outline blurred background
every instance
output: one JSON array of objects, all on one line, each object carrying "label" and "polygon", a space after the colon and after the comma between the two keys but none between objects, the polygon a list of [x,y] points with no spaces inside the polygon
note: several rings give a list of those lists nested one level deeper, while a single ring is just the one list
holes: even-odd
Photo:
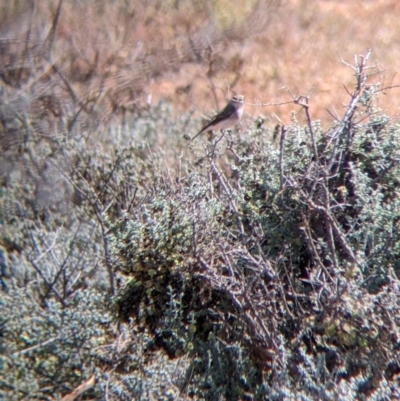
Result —
[{"label": "blurred background", "polygon": [[[355,55],[365,54],[368,48],[372,50],[372,59],[384,69],[384,81],[388,86],[398,83],[396,75],[400,49],[398,15],[400,4],[394,0],[355,0],[350,2],[338,0],[250,0],[232,1],[224,0],[196,1],[180,0],[118,1],[92,0],[37,1],[15,0],[0,4],[1,45],[0,75],[3,87],[25,89],[25,106],[48,95],[46,102],[58,103],[54,108],[67,107],[67,103],[81,103],[83,114],[96,111],[103,120],[153,105],[162,100],[172,103],[174,112],[193,111],[196,117],[223,107],[225,100],[235,93],[245,94],[248,114],[254,116],[276,113],[286,124],[290,121],[288,112],[300,110],[292,104],[275,106],[268,104],[290,102],[293,95],[311,93],[312,118],[331,120],[326,109],[340,116],[353,84],[353,71],[340,60],[353,64]],[[389,114],[398,113],[399,104],[393,97],[387,102],[383,91],[380,97],[380,107]]]}]

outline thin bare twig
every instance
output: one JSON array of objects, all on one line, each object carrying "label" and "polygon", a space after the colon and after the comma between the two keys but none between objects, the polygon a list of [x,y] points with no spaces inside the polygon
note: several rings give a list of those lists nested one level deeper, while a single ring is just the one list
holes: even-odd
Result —
[{"label": "thin bare twig", "polygon": [[294,103],[300,105],[303,109],[305,111],[307,123],[311,138],[314,156],[314,160],[317,161],[318,159],[318,152],[315,139],[314,132],[312,125],[311,117],[310,117],[308,100],[309,98],[309,94],[307,95],[301,95],[295,98],[294,99]]},{"label": "thin bare twig", "polygon": [[62,401],[73,401],[86,391],[94,387],[95,383],[95,375],[92,375],[91,377],[76,388],[69,394],[65,396],[60,400]]},{"label": "thin bare twig", "polygon": [[284,124],[281,128],[280,145],[279,163],[280,179],[280,191],[283,189],[284,185],[284,168],[283,164],[284,154],[284,143],[286,135],[287,129],[287,128]]},{"label": "thin bare twig", "polygon": [[226,194],[229,202],[233,210],[236,217],[236,219],[239,231],[241,235],[241,236],[242,241],[245,233],[245,232],[242,220],[237,206],[234,200],[234,195],[233,190],[223,175],[218,169],[213,161],[211,159],[210,163],[213,171]]},{"label": "thin bare twig", "polygon": [[35,345],[23,350],[15,352],[9,356],[13,358],[22,356],[26,354],[42,348],[59,340],[59,337],[54,337]]}]

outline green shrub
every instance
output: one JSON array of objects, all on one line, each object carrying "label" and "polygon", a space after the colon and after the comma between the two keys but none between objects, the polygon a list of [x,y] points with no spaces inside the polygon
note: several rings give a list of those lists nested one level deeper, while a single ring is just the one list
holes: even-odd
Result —
[{"label": "green shrub", "polygon": [[[186,170],[186,176],[178,180],[163,173],[154,179],[149,192],[111,228],[109,236],[119,275],[125,278],[125,286],[119,290],[115,301],[116,309],[122,321],[131,321],[149,334],[151,347],[164,350],[172,360],[187,355],[191,362],[181,388],[196,399],[278,399],[296,397],[325,399],[390,397],[396,386],[399,315],[396,308],[398,294],[399,196],[396,190],[399,176],[399,124],[372,107],[380,86],[366,85],[365,60],[357,64],[356,85],[344,118],[324,131],[319,123],[307,119],[303,128],[295,120],[290,127],[280,127],[280,144],[269,143],[272,133],[255,125],[240,139],[229,139],[224,166],[215,159],[219,144],[210,144],[200,164]],[[294,100],[309,113],[305,97]]]},{"label": "green shrub", "polygon": [[40,299],[32,288],[19,288],[15,286],[9,286],[7,293],[2,295],[2,309],[5,314],[2,319],[3,335],[3,345],[1,361],[2,368],[1,391],[4,400],[40,399],[44,397],[61,398],[63,394],[76,387],[87,377],[91,375],[98,359],[98,349],[105,345],[109,339],[107,329],[110,323],[110,315],[105,312],[104,296],[94,291],[79,291],[69,303],[68,307],[64,307],[56,300],[47,300],[45,309],[40,306]]},{"label": "green shrub", "polygon": [[[202,138],[187,144],[183,138],[191,116],[174,117],[168,104],[161,103],[117,124],[90,126],[90,114],[71,129],[45,139],[39,135],[32,114],[6,115],[18,120],[23,136],[5,152],[0,197],[0,260],[2,292],[1,396],[6,399],[62,398],[95,374],[97,384],[79,397],[86,399],[130,400],[135,399],[257,400],[304,399],[389,399],[396,396],[400,367],[398,362],[399,230],[399,126],[395,119],[384,115],[375,105],[381,89],[366,71],[368,57],[356,64],[356,84],[344,116],[325,129],[320,121],[311,121],[307,97],[293,99],[306,115],[304,126],[294,116],[289,126],[264,127],[260,120],[212,142]],[[75,104],[71,114],[80,115],[80,105]]]}]

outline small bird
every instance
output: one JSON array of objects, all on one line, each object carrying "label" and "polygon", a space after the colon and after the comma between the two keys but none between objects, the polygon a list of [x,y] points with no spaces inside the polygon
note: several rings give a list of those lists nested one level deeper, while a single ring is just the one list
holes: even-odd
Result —
[{"label": "small bird", "polygon": [[192,139],[193,140],[199,135],[205,132],[213,130],[213,131],[229,129],[236,125],[240,121],[243,114],[244,102],[244,96],[240,95],[234,95],[224,109],[219,113],[195,135]]}]

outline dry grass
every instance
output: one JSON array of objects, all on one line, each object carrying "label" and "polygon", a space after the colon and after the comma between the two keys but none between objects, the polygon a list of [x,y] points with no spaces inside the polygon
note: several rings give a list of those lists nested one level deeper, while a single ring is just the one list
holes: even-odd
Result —
[{"label": "dry grass", "polygon": [[[342,104],[349,98],[343,85],[351,89],[353,84],[352,71],[341,62],[340,57],[352,63],[355,54],[364,54],[367,48],[372,48],[374,59],[387,69],[385,79],[388,84],[397,83],[395,76],[400,49],[397,45],[397,12],[400,7],[396,1],[278,1],[270,0],[227,3],[223,0],[195,2],[181,1],[152,1],[144,3],[136,1],[102,2],[97,1],[81,2],[70,0],[62,3],[47,68],[42,64],[41,80],[53,72],[49,66],[56,65],[68,82],[79,100],[83,102],[89,99],[101,113],[132,112],[163,99],[174,102],[177,112],[195,108],[199,115],[221,106],[230,91],[243,93],[248,103],[247,110],[252,116],[275,113],[288,123],[288,111],[300,109],[292,104],[281,106],[260,106],[260,102],[273,103],[292,100],[286,88],[297,94],[312,91],[311,103],[315,114],[313,118],[327,119],[326,109],[342,114]],[[5,53],[14,57],[3,58],[3,75],[9,76],[16,73],[10,65],[33,63],[31,57],[27,62],[24,43],[29,34],[30,45],[50,38],[58,1],[42,1],[32,9],[24,2],[15,1],[2,5],[2,45],[7,47]],[[382,94],[379,105],[389,114],[397,114],[399,105],[392,96],[389,103]],[[71,92],[64,87],[57,92],[67,98],[71,97]],[[19,71],[17,78],[29,80]]]}]

